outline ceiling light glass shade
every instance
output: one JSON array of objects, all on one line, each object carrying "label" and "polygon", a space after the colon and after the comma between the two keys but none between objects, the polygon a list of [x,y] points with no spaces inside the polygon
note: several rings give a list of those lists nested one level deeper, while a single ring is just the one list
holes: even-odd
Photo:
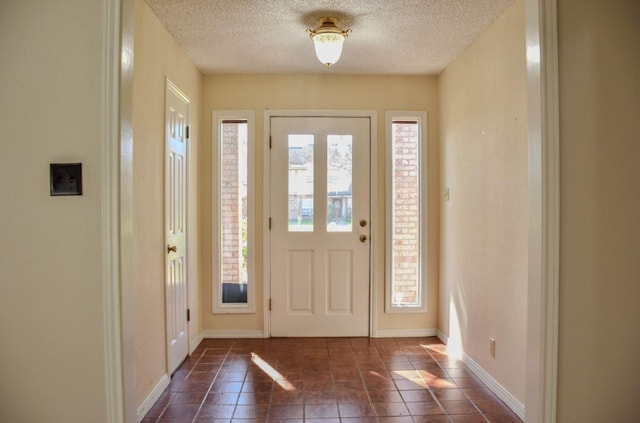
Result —
[{"label": "ceiling light glass shade", "polygon": [[307,29],[314,43],[316,54],[320,62],[330,67],[338,61],[341,55],[344,41],[351,30],[343,30],[336,25],[337,21],[335,18],[323,18],[320,22],[320,26],[315,29]]},{"label": "ceiling light glass shade", "polygon": [[313,40],[316,54],[319,61],[329,67],[338,61],[342,52],[342,48],[345,37],[341,34],[326,33],[314,35]]}]

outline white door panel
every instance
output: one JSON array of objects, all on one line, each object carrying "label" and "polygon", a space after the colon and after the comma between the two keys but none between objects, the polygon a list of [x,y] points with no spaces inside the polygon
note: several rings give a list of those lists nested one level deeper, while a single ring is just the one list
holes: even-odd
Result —
[{"label": "white door panel", "polygon": [[172,374],[188,354],[187,289],[186,240],[186,233],[187,153],[188,100],[174,87],[168,82],[166,93],[166,123],[165,204],[166,268],[166,287],[165,291],[166,313],[167,357],[168,374]]},{"label": "white door panel", "polygon": [[369,329],[369,279],[370,149],[370,118],[332,117],[272,117],[271,122],[272,147],[271,152],[271,336],[367,336]]}]

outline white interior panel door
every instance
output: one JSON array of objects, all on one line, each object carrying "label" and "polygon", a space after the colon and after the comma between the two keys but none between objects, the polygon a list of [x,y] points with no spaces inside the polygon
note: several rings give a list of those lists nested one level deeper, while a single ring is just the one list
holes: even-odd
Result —
[{"label": "white interior panel door", "polygon": [[171,83],[167,82],[166,97],[166,121],[165,125],[166,151],[165,176],[165,218],[166,248],[166,284],[165,289],[166,311],[167,357],[168,374],[172,374],[188,354],[187,287],[186,247],[187,155],[188,99],[177,90]]},{"label": "white interior panel door", "polygon": [[369,336],[369,271],[370,249],[369,245],[370,189],[370,118],[356,117],[271,117],[271,126],[271,332],[271,336]]}]

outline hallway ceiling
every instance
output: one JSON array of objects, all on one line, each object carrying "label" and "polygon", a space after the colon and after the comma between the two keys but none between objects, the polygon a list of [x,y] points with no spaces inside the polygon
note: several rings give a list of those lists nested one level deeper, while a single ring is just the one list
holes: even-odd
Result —
[{"label": "hallway ceiling", "polygon": [[[203,74],[246,73],[289,74],[293,73],[380,74],[419,75],[440,73],[515,0],[230,0],[145,0],[172,36]],[[353,31],[345,42],[341,60],[328,70],[316,59],[313,44],[305,30],[309,27],[315,27],[319,18],[327,15],[340,18],[340,25]]]}]

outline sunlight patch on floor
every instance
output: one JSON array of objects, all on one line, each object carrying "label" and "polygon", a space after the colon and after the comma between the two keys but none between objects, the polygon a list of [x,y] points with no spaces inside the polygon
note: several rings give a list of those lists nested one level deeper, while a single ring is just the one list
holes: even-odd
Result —
[{"label": "sunlight patch on floor", "polygon": [[283,389],[287,391],[291,391],[295,390],[294,384],[292,384],[281,374],[268,363],[255,353],[252,353],[252,357],[251,361],[256,365],[266,374],[270,377]]}]

